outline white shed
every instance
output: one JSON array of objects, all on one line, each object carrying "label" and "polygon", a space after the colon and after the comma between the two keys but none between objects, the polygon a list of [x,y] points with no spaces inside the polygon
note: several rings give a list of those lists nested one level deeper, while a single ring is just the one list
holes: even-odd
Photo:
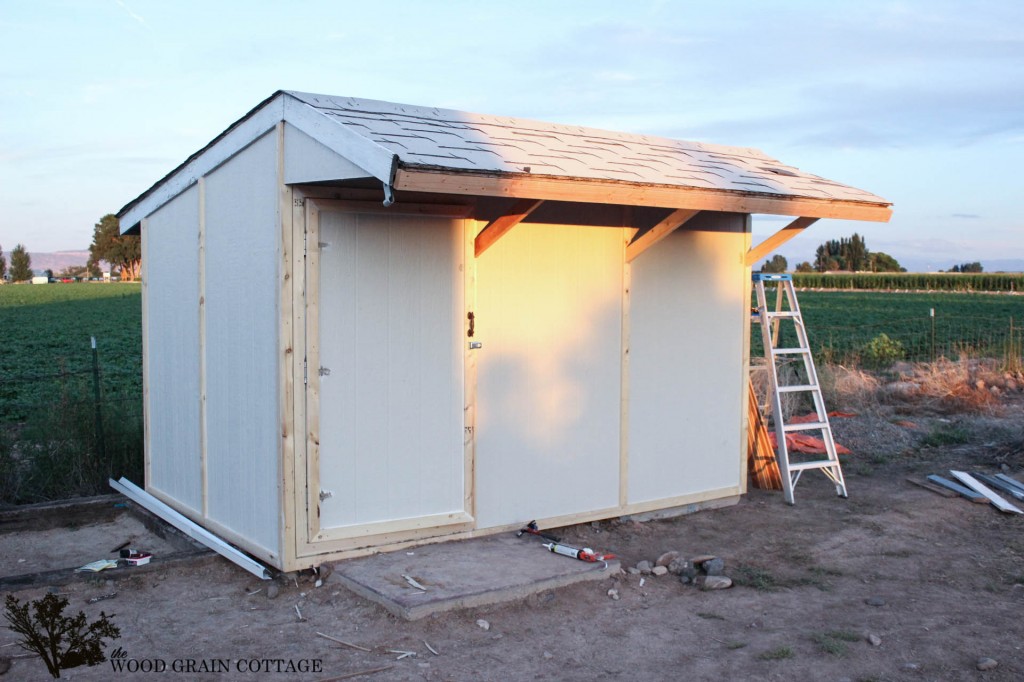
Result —
[{"label": "white shed", "polygon": [[[730,504],[745,491],[750,265],[819,218],[887,221],[892,211],[883,198],[788,167],[759,151],[385,102],[278,91],[119,212],[124,231],[142,231],[146,432],[146,490],[191,519],[279,569],[292,570],[355,554],[518,528],[532,518],[550,526],[653,511]],[[751,213],[793,216],[797,219],[762,245],[751,247]]]}]

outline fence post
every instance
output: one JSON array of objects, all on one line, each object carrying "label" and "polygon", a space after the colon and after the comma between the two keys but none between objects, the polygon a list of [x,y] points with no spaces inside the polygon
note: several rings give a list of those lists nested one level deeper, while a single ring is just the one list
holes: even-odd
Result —
[{"label": "fence post", "polygon": [[105,449],[105,440],[104,436],[101,403],[101,395],[99,369],[97,345],[95,337],[91,337],[92,359],[92,368],[95,410],[96,432],[96,450],[101,462],[106,462]]},{"label": "fence post", "polygon": [[936,360],[935,345],[935,309],[930,307],[931,338],[931,361],[933,364]]}]

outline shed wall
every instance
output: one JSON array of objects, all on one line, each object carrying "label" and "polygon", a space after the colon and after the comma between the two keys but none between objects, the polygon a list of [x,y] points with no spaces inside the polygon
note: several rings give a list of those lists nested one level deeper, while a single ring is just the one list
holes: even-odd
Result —
[{"label": "shed wall", "polygon": [[280,238],[276,134],[264,135],[206,177],[205,267],[207,399],[206,403],[208,518],[274,554],[279,554],[279,528],[281,524],[281,497],[279,491],[279,406],[278,353]]},{"label": "shed wall", "polygon": [[742,485],[740,416],[745,408],[744,341],[749,313],[750,285],[746,270],[741,264],[746,245],[747,215],[705,212],[633,261],[630,316],[629,438],[628,500],[631,504]]},{"label": "shed wall", "polygon": [[146,265],[144,285],[147,310],[146,318],[147,388],[145,408],[149,426],[147,457],[149,461],[147,485],[198,513],[202,511],[202,472],[200,430],[199,229],[199,189],[193,186],[150,216],[145,227],[143,260]]}]

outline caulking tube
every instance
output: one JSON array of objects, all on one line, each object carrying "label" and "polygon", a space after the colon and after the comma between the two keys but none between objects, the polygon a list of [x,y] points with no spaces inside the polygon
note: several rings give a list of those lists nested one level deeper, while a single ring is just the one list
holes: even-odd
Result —
[{"label": "caulking tube", "polygon": [[554,553],[580,560],[587,561],[594,561],[594,551],[588,548],[578,549],[573,547],[552,542],[543,544],[543,547]]}]

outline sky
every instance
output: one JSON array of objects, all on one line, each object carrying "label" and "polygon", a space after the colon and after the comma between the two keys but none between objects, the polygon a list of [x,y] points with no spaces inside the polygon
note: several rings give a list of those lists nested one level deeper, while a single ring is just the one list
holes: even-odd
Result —
[{"label": "sky", "polygon": [[[444,107],[760,149],[786,164],[879,194],[895,204],[890,223],[823,220],[779,250],[791,263],[812,259],[818,243],[859,232],[870,250],[887,252],[912,270],[948,269],[954,264],[980,260],[988,270],[1024,268],[1024,218],[1016,205],[1024,195],[1024,176],[1017,161],[1024,158],[1024,1],[960,1],[628,1],[406,2],[390,1],[232,2],[177,0],[0,0],[0,245],[6,254],[19,242],[33,252],[86,249],[98,219],[121,208],[276,90],[285,89]],[[754,216],[755,241],[782,227],[785,218]]]}]

